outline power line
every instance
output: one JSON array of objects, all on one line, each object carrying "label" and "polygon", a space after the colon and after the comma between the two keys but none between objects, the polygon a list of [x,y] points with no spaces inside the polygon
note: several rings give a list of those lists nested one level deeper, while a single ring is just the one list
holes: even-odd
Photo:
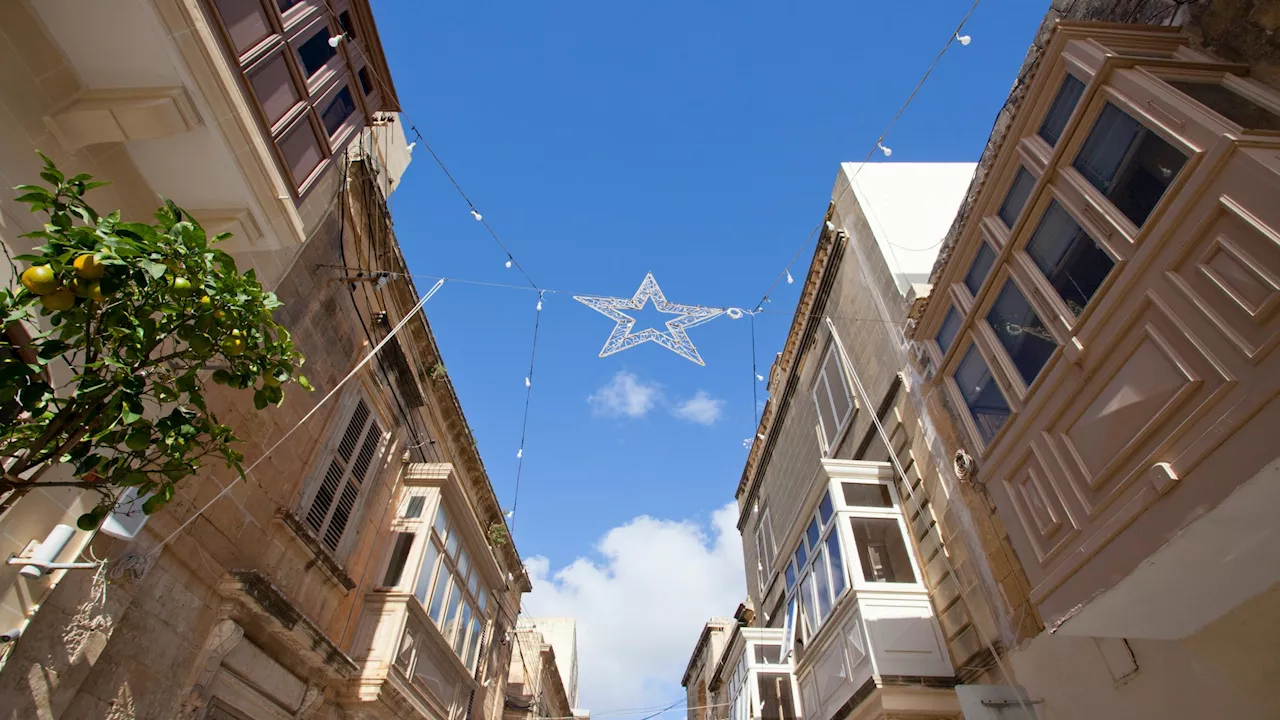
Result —
[{"label": "power line", "polygon": [[[975,0],[932,62],[890,122],[877,138],[852,176],[848,186],[841,189],[831,204],[836,205],[848,189],[852,187],[856,178],[877,150],[883,147],[882,142],[915,98],[928,78],[957,37],[982,0]],[[768,289],[757,304],[757,310],[762,309],[765,302],[769,302],[771,294],[825,223],[825,218],[812,231]],[[908,250],[920,250],[917,248],[900,248]]]},{"label": "power line", "polygon": [[[421,280],[444,280],[450,284],[461,284],[529,292],[538,292],[542,297],[547,294],[588,295],[593,293],[574,290],[541,288],[536,290],[524,286],[466,279],[457,277],[393,271],[373,270],[373,274],[383,274],[394,277],[410,277]],[[867,317],[830,315],[836,319],[897,325],[903,325],[900,321]],[[744,310],[743,314],[747,316],[761,315],[759,314],[794,316],[795,312],[765,309],[748,312]],[[332,264],[319,264],[315,267],[347,271],[359,271],[361,268]],[[719,310],[741,309],[722,305],[708,307]],[[813,317],[823,317],[828,314],[820,314]]]}]

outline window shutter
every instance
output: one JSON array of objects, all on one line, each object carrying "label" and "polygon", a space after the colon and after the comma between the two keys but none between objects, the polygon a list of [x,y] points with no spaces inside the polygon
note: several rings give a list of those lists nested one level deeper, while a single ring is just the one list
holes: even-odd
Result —
[{"label": "window shutter", "polygon": [[381,439],[382,431],[362,398],[353,411],[306,516],[307,523],[321,538],[322,542],[332,551],[337,550],[347,525],[354,513],[363,483],[375,458]]}]

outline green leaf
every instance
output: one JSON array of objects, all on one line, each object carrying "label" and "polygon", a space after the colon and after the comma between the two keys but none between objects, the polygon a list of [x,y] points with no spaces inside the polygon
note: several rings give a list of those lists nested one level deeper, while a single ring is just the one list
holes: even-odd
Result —
[{"label": "green leaf", "polygon": [[314,388],[309,381],[304,375],[298,375],[296,381],[305,391],[309,392],[313,392]]},{"label": "green leaf", "polygon": [[269,402],[267,395],[262,388],[254,391],[254,405],[257,410],[263,410],[268,406]]},{"label": "green leaf", "polygon": [[168,271],[168,267],[161,263],[154,262],[147,260],[141,260],[140,263],[153,279],[159,279]]}]

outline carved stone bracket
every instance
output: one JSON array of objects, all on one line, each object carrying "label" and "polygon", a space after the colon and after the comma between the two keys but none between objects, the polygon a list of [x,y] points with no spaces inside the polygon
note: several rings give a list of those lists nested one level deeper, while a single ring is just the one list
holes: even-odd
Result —
[{"label": "carved stone bracket", "polygon": [[201,120],[194,104],[183,87],[166,88],[131,88],[89,91],[82,93],[45,120],[46,125],[66,150],[73,151],[94,144],[166,137],[189,131],[201,125]]},{"label": "carved stone bracket", "polygon": [[232,619],[221,619],[208,636],[195,665],[187,694],[183,700],[176,717],[180,720],[194,720],[210,700],[212,682],[220,667],[224,658],[244,638],[244,628]]},{"label": "carved stone bracket", "polygon": [[303,720],[311,716],[320,706],[323,702],[324,698],[323,690],[315,685],[309,685],[302,700],[298,709],[294,714],[295,720]]}]

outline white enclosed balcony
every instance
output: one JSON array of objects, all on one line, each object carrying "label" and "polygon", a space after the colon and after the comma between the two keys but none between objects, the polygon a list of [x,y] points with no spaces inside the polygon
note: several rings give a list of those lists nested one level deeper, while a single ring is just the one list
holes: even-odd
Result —
[{"label": "white enclosed balcony", "polygon": [[361,668],[359,678],[350,683],[344,705],[376,717],[455,719],[464,716],[469,705],[483,704],[482,664],[496,610],[492,589],[503,585],[501,574],[479,524],[466,503],[451,464],[445,463],[408,463],[403,478],[405,489],[393,521],[381,585],[368,592],[351,653]]},{"label": "white enclosed balcony", "polygon": [[783,570],[787,595],[787,614],[783,631],[783,645],[793,656],[803,716],[815,720],[842,717],[866,703],[879,707],[907,696],[906,706],[945,716],[958,708],[953,690],[954,673],[941,630],[932,609],[894,483],[890,464],[828,459],[822,461],[827,480],[811,505],[813,513],[796,522],[803,530],[791,532],[790,555]]},{"label": "white enclosed balcony", "polygon": [[718,697],[723,698],[727,708],[714,707],[707,717],[726,717],[730,720],[797,720],[801,716],[796,700],[797,694],[791,662],[783,650],[783,630],[779,628],[759,628],[743,626],[736,628],[718,666],[712,689]]}]

